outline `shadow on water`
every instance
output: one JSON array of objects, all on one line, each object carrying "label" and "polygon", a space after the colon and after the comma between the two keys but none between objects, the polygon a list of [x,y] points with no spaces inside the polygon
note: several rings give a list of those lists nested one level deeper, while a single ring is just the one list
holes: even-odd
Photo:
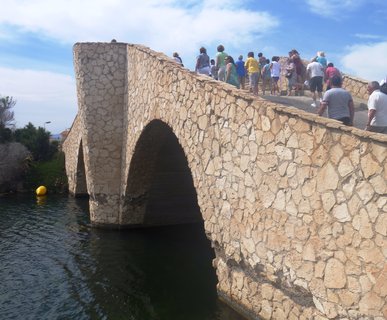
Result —
[{"label": "shadow on water", "polygon": [[240,320],[244,318],[220,302],[216,293],[216,275],[212,266],[213,252],[206,238],[202,223],[135,230],[123,230],[119,231],[95,229],[90,227],[88,216],[87,199],[76,199],[59,196],[48,196],[44,202],[37,203],[33,197],[19,196],[15,197],[1,197],[0,202],[0,280],[3,284],[0,288],[0,319],[123,319],[146,320]]}]

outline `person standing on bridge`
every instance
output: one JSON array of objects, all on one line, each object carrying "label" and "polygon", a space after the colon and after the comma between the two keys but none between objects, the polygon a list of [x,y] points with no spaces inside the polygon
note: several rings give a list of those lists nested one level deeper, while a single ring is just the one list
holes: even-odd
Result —
[{"label": "person standing on bridge", "polygon": [[225,82],[226,71],[226,67],[225,58],[229,55],[223,51],[225,50],[223,45],[219,45],[217,48],[216,61],[216,66],[218,70],[218,80]]},{"label": "person standing on bridge", "polygon": [[380,86],[377,81],[373,81],[368,83],[367,90],[370,95],[367,103],[369,111],[368,112],[368,119],[365,130],[373,132],[382,133],[387,134],[387,94],[380,91]]},{"label": "person standing on bridge", "polygon": [[183,67],[184,67],[183,63],[181,58],[177,52],[174,52],[173,55],[173,59],[179,64]]},{"label": "person standing on bridge", "polygon": [[[263,83],[262,74],[262,70],[264,66],[266,63],[266,57],[264,57],[262,52],[259,52],[257,56],[257,62],[258,60],[260,70],[259,72],[258,87],[259,85],[259,81],[261,78]],[[263,87],[263,84],[262,85]]]},{"label": "person standing on bridge", "polygon": [[316,99],[317,100],[316,90],[317,92],[321,102],[322,96],[323,87],[324,67],[318,62],[317,62],[316,58],[313,58],[309,64],[308,64],[306,69],[310,80],[309,82],[310,88],[311,93],[312,91],[313,99],[313,103],[310,105],[315,108],[317,105]]},{"label": "person standing on bridge", "polygon": [[236,66],[234,60],[231,56],[227,56],[225,60],[226,64],[226,82],[235,86],[239,89],[240,85],[239,83],[237,71]]},{"label": "person standing on bridge", "polygon": [[197,58],[195,69],[195,71],[199,74],[211,75],[210,74],[210,59],[205,48],[201,46],[200,50],[200,54]]},{"label": "person standing on bridge", "polygon": [[296,49],[292,49],[289,54],[290,58],[291,56],[296,67],[297,79],[297,83],[302,84],[304,83],[305,79],[306,68],[303,63],[299,53]]},{"label": "person standing on bridge", "polygon": [[265,64],[261,71],[262,83],[262,94],[265,95],[266,89],[270,90],[271,88],[271,72],[270,68],[271,64],[269,59],[266,59]]},{"label": "person standing on bridge", "polygon": [[331,87],[330,82],[332,77],[335,76],[339,76],[341,79],[341,72],[336,68],[332,62],[329,62],[325,71],[326,89],[327,90],[329,90]]},{"label": "person standing on bridge", "polygon": [[324,70],[327,68],[327,60],[325,56],[325,53],[323,51],[319,51],[317,52],[316,61],[319,63],[323,66]]},{"label": "person standing on bridge", "polygon": [[285,70],[286,72],[285,77],[287,78],[288,82],[288,90],[287,95],[290,96],[291,96],[292,90],[294,89],[296,95],[298,94],[298,90],[297,77],[296,68],[292,57],[290,56],[287,61],[286,64]]},{"label": "person standing on bridge", "polygon": [[241,54],[238,58],[238,61],[235,62],[236,68],[241,89],[245,90],[245,85],[246,71],[245,66],[244,68],[245,62],[242,55]]},{"label": "person standing on bridge", "polygon": [[254,58],[254,52],[248,52],[248,57],[245,63],[245,67],[248,73],[249,77],[250,90],[252,91],[253,95],[258,95],[258,89],[259,71],[260,73],[259,65],[258,61]]},{"label": "person standing on bridge", "polygon": [[328,117],[340,121],[346,125],[351,126],[353,125],[354,113],[354,105],[353,100],[351,94],[347,91],[341,88],[342,82],[341,77],[337,76],[333,76],[331,82],[332,88],[328,91],[326,91],[323,97],[322,102],[317,112],[321,116],[324,112],[327,107],[328,109]]},{"label": "person standing on bridge", "polygon": [[277,56],[273,56],[270,68],[271,72],[271,94],[280,96],[280,91],[278,83],[280,78],[281,72],[281,66],[279,62],[280,58]]}]

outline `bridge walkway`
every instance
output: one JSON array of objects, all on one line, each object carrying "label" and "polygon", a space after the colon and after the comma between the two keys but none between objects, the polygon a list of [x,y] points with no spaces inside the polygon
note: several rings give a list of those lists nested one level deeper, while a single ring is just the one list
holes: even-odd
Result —
[{"label": "bridge walkway", "polygon": [[[297,108],[307,112],[316,114],[319,107],[311,107],[312,97],[310,91],[306,90],[303,91],[304,94],[300,96],[287,96],[286,91],[282,90],[280,96],[267,94],[263,95],[259,92],[259,97],[263,98],[272,102],[280,104]],[[368,117],[367,101],[353,96],[355,110],[354,123],[354,127],[361,129],[365,128]],[[242,91],[249,92],[249,84],[247,79],[246,84],[246,88]],[[325,113],[324,117],[327,117],[326,111]],[[261,90],[261,88],[258,89]]]},{"label": "bridge walkway", "polygon": [[[260,96],[263,98],[273,102],[282,104],[288,106],[294,107],[311,113],[317,113],[318,108],[311,107],[312,99],[309,93],[305,93],[307,94],[303,96],[276,96],[270,95]],[[365,128],[368,116],[367,101],[354,97],[355,112],[354,121],[354,127],[361,129]]]}]

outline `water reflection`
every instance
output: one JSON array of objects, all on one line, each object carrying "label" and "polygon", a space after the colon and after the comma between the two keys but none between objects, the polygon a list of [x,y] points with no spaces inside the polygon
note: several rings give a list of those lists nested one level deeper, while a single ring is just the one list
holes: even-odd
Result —
[{"label": "water reflection", "polygon": [[213,253],[204,234],[203,226],[199,224],[127,231],[116,231],[90,228],[87,209],[87,199],[77,199],[50,195],[43,201],[37,202],[33,196],[16,196],[0,198],[0,288],[0,319],[107,319],[164,320],[183,319],[188,320],[243,319],[238,315],[218,301],[216,294],[216,276],[211,264]]},{"label": "water reflection", "polygon": [[36,200],[37,205],[44,205],[46,204],[47,196],[38,196],[37,195]]}]

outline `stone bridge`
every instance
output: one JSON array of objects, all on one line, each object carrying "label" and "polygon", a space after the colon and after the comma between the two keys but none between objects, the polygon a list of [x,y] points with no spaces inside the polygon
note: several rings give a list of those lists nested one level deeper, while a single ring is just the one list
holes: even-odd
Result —
[{"label": "stone bridge", "polygon": [[252,319],[383,319],[387,318],[387,136],[344,126],[335,121],[254,97],[229,85],[193,73],[181,67],[164,55],[142,46],[119,43],[79,43],[74,46],[74,53],[79,111],[63,147],[70,191],[74,195],[89,194],[91,223],[101,226],[131,227],[181,223],[203,220],[206,234],[216,254],[213,264],[217,272],[219,296]]}]

